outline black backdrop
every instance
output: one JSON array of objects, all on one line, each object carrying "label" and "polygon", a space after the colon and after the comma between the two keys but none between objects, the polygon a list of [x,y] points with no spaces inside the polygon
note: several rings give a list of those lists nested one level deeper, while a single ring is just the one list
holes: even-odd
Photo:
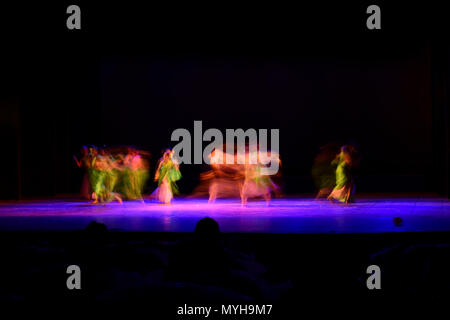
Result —
[{"label": "black backdrop", "polygon": [[[448,192],[448,38],[445,32],[445,16],[441,8],[425,5],[382,4],[382,30],[370,31],[365,28],[365,4],[304,5],[300,8],[281,6],[244,8],[235,6],[146,8],[131,4],[116,6],[80,2],[82,13],[82,31],[65,30],[65,4],[41,5],[18,11],[21,15],[11,15],[20,8],[11,9],[5,23],[5,49],[3,53],[1,94],[3,150],[2,163],[5,173],[1,189],[3,198],[42,196],[77,192],[82,175],[73,164],[72,156],[84,144],[108,145],[131,144],[150,150],[156,159],[161,149],[173,145],[170,141],[171,131],[180,127],[192,130],[194,120],[202,120],[204,128],[279,128],[285,190],[290,193],[314,191],[310,176],[311,165],[318,148],[328,142],[355,143],[361,151],[362,161],[358,179],[358,192]],[[182,166],[185,178],[180,184],[186,194],[196,185],[196,179],[203,166]]]}]

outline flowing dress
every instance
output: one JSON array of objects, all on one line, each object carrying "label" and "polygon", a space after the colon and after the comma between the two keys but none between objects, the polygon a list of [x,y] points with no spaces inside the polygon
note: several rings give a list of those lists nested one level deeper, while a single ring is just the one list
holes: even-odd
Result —
[{"label": "flowing dress", "polygon": [[174,194],[179,194],[178,188],[175,182],[181,179],[181,174],[179,170],[177,165],[171,159],[167,159],[162,161],[159,166],[158,187],[153,193],[152,195],[160,201],[166,204],[170,202]]},{"label": "flowing dress", "polygon": [[332,200],[336,200],[345,203],[350,201],[354,191],[354,187],[353,180],[351,176],[351,168],[349,164],[345,160],[344,162],[344,158],[341,154],[338,158],[332,162],[337,162],[336,175],[336,185],[331,193],[328,198]]}]

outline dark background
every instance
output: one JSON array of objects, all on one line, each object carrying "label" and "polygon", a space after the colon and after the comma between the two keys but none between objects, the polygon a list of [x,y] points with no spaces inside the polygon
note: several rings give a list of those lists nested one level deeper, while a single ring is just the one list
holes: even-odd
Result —
[{"label": "dark background", "polygon": [[[279,128],[284,188],[287,193],[313,192],[314,188],[310,175],[311,165],[319,147],[330,142],[355,144],[363,157],[357,179],[357,192],[437,192],[448,196],[448,117],[449,65],[448,20],[442,7],[429,3],[377,3],[381,7],[382,30],[367,30],[365,24],[367,3],[326,4],[291,6],[280,4],[243,6],[230,4],[150,6],[129,2],[119,5],[103,3],[94,4],[81,1],[82,30],[67,30],[65,9],[70,3],[20,5],[2,10],[2,48],[0,104],[3,170],[0,194],[2,198],[36,197],[75,193],[79,190],[81,175],[72,158],[83,144],[110,145],[130,144],[151,151],[154,165],[162,148],[174,146],[169,137],[175,128],[185,128],[193,132],[193,120],[203,120],[203,128]],[[184,178],[179,184],[185,194],[191,191],[203,166],[185,165],[181,168]]]}]

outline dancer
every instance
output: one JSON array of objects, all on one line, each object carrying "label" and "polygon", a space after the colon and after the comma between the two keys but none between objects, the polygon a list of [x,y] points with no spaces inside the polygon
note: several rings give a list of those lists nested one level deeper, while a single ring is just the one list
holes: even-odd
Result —
[{"label": "dancer", "polygon": [[107,154],[105,149],[101,149],[100,155],[97,150],[94,146],[91,150],[91,155],[92,159],[91,166],[89,173],[89,178],[93,192],[92,193],[93,204],[97,204],[99,202],[106,202],[115,199],[120,203],[123,203],[119,195],[113,191],[117,181],[117,176],[114,170],[115,165],[112,162],[109,155]]},{"label": "dancer", "polygon": [[148,165],[144,158],[139,153],[135,151],[134,155],[130,163],[130,168],[132,172],[133,179],[132,184],[133,191],[135,198],[140,200],[143,202],[142,194],[144,189],[145,184],[148,178]]},{"label": "dancer", "polygon": [[348,203],[353,201],[354,188],[354,184],[351,173],[351,170],[356,160],[355,156],[356,150],[352,145],[346,145],[342,147],[341,146],[341,150],[332,163],[337,165],[336,170],[336,184],[332,192],[328,197],[329,200],[334,200],[343,203]]},{"label": "dancer", "polygon": [[89,149],[88,175],[90,186],[90,188],[92,192],[91,197],[93,205],[94,204],[98,203],[101,182],[99,185],[98,183],[100,175],[100,171],[98,168],[97,159],[98,155],[98,151],[96,147],[92,146]]},{"label": "dancer", "polygon": [[151,194],[164,204],[170,204],[174,194],[178,194],[178,188],[175,182],[181,178],[181,174],[179,170],[179,166],[175,159],[173,159],[173,150],[167,149],[164,153],[162,158],[159,161],[155,176],[155,181],[158,181],[158,188]]},{"label": "dancer", "polygon": [[103,165],[105,173],[104,188],[105,186],[105,201],[109,202],[113,200],[113,199],[117,200],[122,205],[122,200],[120,196],[116,191],[117,182],[120,176],[120,167],[117,160],[109,153],[106,153],[106,151],[102,150],[102,160],[104,163]]},{"label": "dancer", "polygon": [[336,182],[336,163],[332,161],[336,158],[336,154],[340,152],[340,148],[337,144],[331,143],[321,147],[319,152],[315,158],[314,161],[311,172],[315,186],[319,190],[316,196],[316,200],[322,199],[326,199],[330,194],[335,186]]},{"label": "dancer", "polygon": [[269,175],[265,175],[261,173],[263,167],[259,160],[258,156],[258,164],[245,164],[245,178],[241,193],[241,201],[242,205],[246,205],[248,197],[263,197],[267,205],[269,205],[271,198],[271,193],[279,191],[280,188],[273,182]]},{"label": "dancer", "polygon": [[93,195],[93,200],[94,198],[93,204],[98,203],[98,201],[103,202],[107,199],[108,191],[107,193],[106,183],[108,172],[109,167],[104,148],[103,150],[102,148],[96,156],[93,161],[94,176]]},{"label": "dancer", "polygon": [[211,171],[202,175],[202,179],[205,180],[209,178],[209,186],[208,190],[209,194],[209,203],[214,203],[218,196],[223,197],[231,197],[240,195],[242,192],[242,188],[244,177],[243,165],[233,163],[229,164],[223,163],[228,154],[219,149],[215,149],[209,156],[210,160]]},{"label": "dancer", "polygon": [[124,174],[123,172],[124,193],[127,199],[132,200],[139,200],[143,201],[142,193],[146,182],[148,177],[148,166],[146,162],[136,149],[129,148],[127,154],[124,159]]}]

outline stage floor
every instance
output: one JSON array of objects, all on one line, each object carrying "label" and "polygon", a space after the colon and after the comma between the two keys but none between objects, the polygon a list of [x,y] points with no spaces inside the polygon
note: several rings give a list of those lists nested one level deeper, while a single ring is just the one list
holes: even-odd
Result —
[{"label": "stage floor", "polygon": [[[140,202],[125,202],[121,205],[115,202],[106,204],[94,205],[84,201],[72,200],[33,201],[15,202],[0,202],[0,231],[66,231],[83,229],[93,220],[106,224],[109,229],[128,231],[167,232],[192,232],[199,219],[208,216],[218,221],[222,232],[281,233],[361,233],[450,231],[450,203],[447,199],[425,198],[377,198],[357,199],[356,203],[346,205],[330,203],[326,201],[316,201],[310,198],[288,198],[284,199],[274,199],[268,207],[264,202],[249,202],[244,208],[237,199],[219,200],[209,205],[206,199],[175,199],[171,205],[163,205],[146,200],[144,205]],[[401,217],[403,221],[400,226],[394,225],[393,217]]]}]

